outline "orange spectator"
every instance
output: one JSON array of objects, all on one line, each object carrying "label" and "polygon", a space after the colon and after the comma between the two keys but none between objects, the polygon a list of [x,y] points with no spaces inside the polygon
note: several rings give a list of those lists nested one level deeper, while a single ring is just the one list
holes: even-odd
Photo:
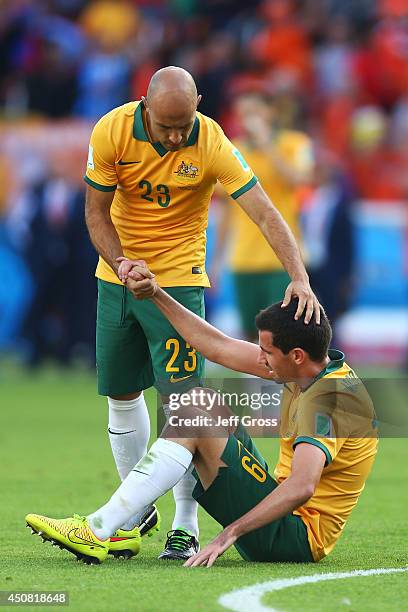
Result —
[{"label": "orange spectator", "polygon": [[88,5],[82,13],[80,21],[86,33],[93,39],[97,41],[102,48],[107,49],[121,49],[132,36],[136,34],[139,24],[139,16],[137,8],[129,2],[125,0],[96,0]]},{"label": "orange spectator", "polygon": [[358,195],[363,199],[389,201],[401,200],[407,197],[407,188],[404,177],[404,165],[406,168],[406,160],[402,152],[390,146],[387,141],[388,131],[388,125],[387,118],[381,110],[375,107],[364,107],[355,112],[351,126],[351,132],[350,169]]},{"label": "orange spectator", "polygon": [[320,112],[321,130],[321,137],[327,148],[334,153],[341,157],[346,156],[348,151],[349,144],[350,124],[351,117],[355,107],[355,103],[351,95],[343,94],[339,94],[327,100]]},{"label": "orange spectator", "polygon": [[388,107],[394,104],[406,90],[408,85],[408,34],[404,18],[392,16],[382,20],[374,31],[368,43],[361,46],[355,55],[354,60],[355,74],[360,87],[366,94],[366,103],[378,103]]},{"label": "orange spectator", "polygon": [[312,71],[311,64],[312,60],[310,43],[305,25],[295,18],[293,0],[265,0],[261,6],[261,16],[268,22],[266,26],[253,40],[251,44],[251,49],[253,57],[263,63],[266,68],[278,68],[290,71],[306,86],[310,85]]}]

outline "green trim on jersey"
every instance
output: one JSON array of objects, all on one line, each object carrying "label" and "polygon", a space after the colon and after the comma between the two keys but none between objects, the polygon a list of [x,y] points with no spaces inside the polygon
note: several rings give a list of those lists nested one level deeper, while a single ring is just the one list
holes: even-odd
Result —
[{"label": "green trim on jersey", "polygon": [[102,185],[95,182],[85,175],[84,177],[84,181],[91,186],[96,189],[100,191],[107,192],[111,192],[116,190],[117,189],[117,185],[111,186]]},{"label": "green trim on jersey", "polygon": [[306,391],[316,382],[321,379],[326,375],[331,373],[343,367],[344,363],[345,357],[344,353],[336,349],[328,349],[328,355],[330,360],[326,367],[317,374],[313,379],[310,384],[301,391],[302,393]]},{"label": "green trim on jersey", "polygon": [[332,458],[330,453],[326,446],[324,444],[317,440],[308,436],[301,436],[296,438],[294,444],[293,443],[293,448],[295,448],[297,444],[302,443],[307,443],[315,446],[321,449],[325,454],[326,458],[325,467],[331,463],[332,462]]},{"label": "green trim on jersey", "polygon": [[255,175],[251,180],[239,189],[230,195],[233,199],[236,199],[245,193],[253,187],[258,181],[257,177]]},{"label": "green trim on jersey", "polygon": [[[135,110],[134,117],[133,134],[134,138],[146,142],[150,142],[143,121],[142,111],[144,107],[143,101],[141,101]],[[196,117],[193,127],[185,146],[186,147],[196,144],[198,137],[200,123],[198,117]],[[150,143],[159,155],[162,157],[169,151],[159,142],[152,142]]]},{"label": "green trim on jersey", "polygon": [[142,114],[143,102],[140,102],[135,111],[134,116],[133,135],[135,139],[147,142],[149,142],[149,140],[144,127]]},{"label": "green trim on jersey", "polygon": [[200,124],[198,117],[196,117],[194,123],[193,127],[186,144],[186,147],[190,146],[195,145],[198,139]]},{"label": "green trim on jersey", "polygon": [[336,349],[328,349],[328,355],[330,359],[329,364],[316,376],[315,380],[319,379],[323,377],[327,374],[331,373],[343,367],[344,363],[345,357],[344,353]]},{"label": "green trim on jersey", "polygon": [[155,143],[150,143],[159,155],[162,157],[168,153],[168,150],[159,142],[153,142]]}]

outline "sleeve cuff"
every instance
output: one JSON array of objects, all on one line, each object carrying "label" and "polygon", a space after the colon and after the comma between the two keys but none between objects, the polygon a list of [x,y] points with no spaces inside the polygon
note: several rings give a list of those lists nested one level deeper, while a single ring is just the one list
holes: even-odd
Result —
[{"label": "sleeve cuff", "polygon": [[117,185],[108,186],[99,184],[90,179],[86,174],[84,177],[84,181],[91,186],[96,189],[100,191],[107,192],[111,192],[116,190],[117,186]]},{"label": "sleeve cuff", "polygon": [[253,187],[258,181],[257,177],[255,175],[251,180],[242,187],[236,191],[229,195],[234,199],[236,199],[245,193]]},{"label": "sleeve cuff", "polygon": [[325,467],[332,462],[332,458],[330,453],[326,446],[322,443],[314,438],[306,436],[301,436],[296,438],[292,448],[295,448],[297,444],[302,443],[307,443],[315,446],[321,449],[324,453],[326,457]]}]

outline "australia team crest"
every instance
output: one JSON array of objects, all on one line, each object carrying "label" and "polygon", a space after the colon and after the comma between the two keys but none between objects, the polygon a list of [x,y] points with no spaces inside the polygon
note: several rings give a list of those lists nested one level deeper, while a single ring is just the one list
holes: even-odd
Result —
[{"label": "australia team crest", "polygon": [[200,174],[199,163],[189,158],[181,158],[176,167],[174,173],[178,179],[183,180],[183,182],[188,182],[193,181],[199,178]]}]

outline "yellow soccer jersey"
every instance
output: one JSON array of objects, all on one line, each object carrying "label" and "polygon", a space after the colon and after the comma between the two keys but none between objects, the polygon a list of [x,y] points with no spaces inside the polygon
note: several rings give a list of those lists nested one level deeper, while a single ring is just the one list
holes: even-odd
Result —
[{"label": "yellow soccer jersey", "polygon": [[[233,234],[230,257],[230,267],[235,272],[262,272],[278,270],[284,270],[282,265],[257,226],[253,223],[239,206],[234,206],[233,221]],[[267,154],[259,150],[251,148],[246,142],[236,142],[237,146],[249,165],[254,171],[266,193],[287,222],[297,240],[299,236],[299,204],[297,190],[287,182],[273,165]],[[311,140],[303,133],[291,131],[282,131],[279,135],[275,145],[280,156],[294,168],[307,172],[311,171],[313,164],[313,154]]]},{"label": "yellow soccer jersey", "polygon": [[[219,125],[211,119],[198,113],[186,146],[177,152],[169,152],[159,143],[150,143],[145,126],[145,110],[142,102],[131,102],[111,111],[96,124],[91,137],[85,181],[94,188],[104,191],[115,191],[111,212],[112,221],[118,233],[125,256],[132,259],[144,259],[162,287],[181,286],[210,286],[205,270],[206,236],[209,203],[217,179],[221,182],[228,194],[235,199],[251,188],[257,181],[252,171],[236,148],[225,136]],[[100,257],[96,272],[97,277],[110,282],[121,284],[116,275],[107,263]]]},{"label": "yellow soccer jersey", "polygon": [[279,460],[275,470],[275,476],[278,482],[283,482],[290,474],[295,445],[304,442],[318,446],[327,456],[321,479],[312,498],[293,513],[301,516],[307,527],[309,542],[313,556],[316,561],[329,554],[341,534],[347,519],[357,502],[373,464],[378,444],[374,409],[370,398],[362,382],[345,362],[343,352],[329,350],[330,364],[304,392],[295,384],[286,385],[283,397],[281,415],[281,439]]}]

